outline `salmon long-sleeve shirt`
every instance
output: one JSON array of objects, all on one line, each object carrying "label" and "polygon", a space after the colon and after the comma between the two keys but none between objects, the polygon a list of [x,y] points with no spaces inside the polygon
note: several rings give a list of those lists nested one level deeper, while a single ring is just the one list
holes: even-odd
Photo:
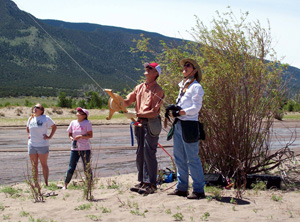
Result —
[{"label": "salmon long-sleeve shirt", "polygon": [[160,107],[163,101],[164,95],[162,88],[158,85],[156,81],[153,81],[153,82],[149,84],[145,83],[140,84],[135,87],[134,91],[130,93],[127,95],[127,99],[125,101],[125,105],[128,106],[132,104],[134,102],[136,102],[135,108],[137,115],[137,117],[144,118],[153,118],[160,114]]}]

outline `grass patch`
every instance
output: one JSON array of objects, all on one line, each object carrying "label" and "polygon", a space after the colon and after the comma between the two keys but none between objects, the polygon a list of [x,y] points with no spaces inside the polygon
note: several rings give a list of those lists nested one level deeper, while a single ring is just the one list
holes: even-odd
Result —
[{"label": "grass patch", "polygon": [[[211,186],[205,186],[205,193],[208,193],[212,194],[212,198],[214,198],[218,200],[221,200],[222,196],[222,189],[217,187]],[[208,200],[212,200],[208,197],[207,198]]]},{"label": "grass patch", "polygon": [[300,113],[290,113],[286,114],[283,116],[283,120],[300,120]]},{"label": "grass patch", "polygon": [[86,215],[86,217],[93,221],[101,221],[101,214],[100,216],[92,215]]},{"label": "grass patch", "polygon": [[280,202],[282,200],[282,196],[278,195],[278,196],[274,194],[273,196],[272,194],[272,200],[276,202]]},{"label": "grass patch", "polygon": [[170,208],[169,208],[165,210],[166,215],[167,214],[171,214],[172,212]]},{"label": "grass patch", "polygon": [[67,192],[63,198],[63,200],[66,200],[69,196],[70,198],[70,194],[68,193]]},{"label": "grass patch", "polygon": [[69,184],[68,187],[69,190],[82,190],[84,188],[83,185],[83,184],[75,182],[76,181],[71,181],[73,182]]},{"label": "grass patch", "polygon": [[30,213],[25,211],[21,211],[19,215],[21,216],[19,217],[27,217],[31,214]]},{"label": "grass patch", "polygon": [[8,213],[7,215],[3,215],[3,220],[9,220],[10,219],[10,215]]},{"label": "grass patch", "polygon": [[74,208],[74,210],[78,210],[76,211],[83,210],[88,210],[94,205],[91,203],[89,204],[85,204],[79,205],[79,206]]},{"label": "grass patch", "polygon": [[4,211],[5,210],[5,206],[3,206],[3,203],[0,203],[0,211]]},{"label": "grass patch", "polygon": [[210,215],[210,213],[209,212],[205,212],[200,218],[203,222],[204,221],[208,220],[208,218]]},{"label": "grass patch", "polygon": [[13,106],[22,106],[33,105],[37,103],[40,103],[45,105],[48,107],[54,106],[57,104],[58,98],[56,97],[39,97],[25,96],[23,97],[10,97],[0,98],[0,104],[5,105],[5,104],[9,104]]},{"label": "grass patch", "polygon": [[177,221],[183,221],[184,219],[184,217],[182,213],[177,213],[171,216]]},{"label": "grass patch", "polygon": [[58,187],[55,183],[49,183],[49,185],[48,186],[44,185],[44,188],[49,190],[53,191],[61,189],[62,188]]},{"label": "grass patch", "polygon": [[111,209],[103,207],[102,205],[99,209],[100,209],[102,213],[111,213]]},{"label": "grass patch", "polygon": [[266,190],[266,182],[262,181],[259,181],[259,182],[255,184],[251,184],[251,186],[255,192],[257,195],[259,190],[260,191]]},{"label": "grass patch", "polygon": [[117,183],[115,180],[108,179],[106,182],[107,182],[107,189],[119,189],[120,188],[122,184]]},{"label": "grass patch", "polygon": [[136,209],[135,210],[131,210],[130,213],[137,216],[143,216],[145,218],[146,217],[145,213],[149,212],[148,211],[147,209],[143,211],[145,212],[142,213],[138,211],[140,210]]},{"label": "grass patch", "polygon": [[6,187],[2,187],[0,190],[0,192],[10,195],[10,197],[18,197],[21,195],[18,193],[22,191],[22,189],[16,189],[12,187],[8,186],[4,186]]}]

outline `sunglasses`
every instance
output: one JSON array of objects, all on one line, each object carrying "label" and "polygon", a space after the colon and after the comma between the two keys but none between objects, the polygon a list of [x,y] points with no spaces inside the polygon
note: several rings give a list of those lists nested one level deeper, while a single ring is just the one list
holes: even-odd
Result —
[{"label": "sunglasses", "polygon": [[153,69],[153,67],[149,66],[147,66],[146,69]]},{"label": "sunglasses", "polygon": [[35,109],[37,109],[41,110],[42,108],[38,106],[34,106]]},{"label": "sunglasses", "polygon": [[188,67],[186,68],[193,67],[192,64],[188,64],[190,63],[186,64],[182,67]]}]

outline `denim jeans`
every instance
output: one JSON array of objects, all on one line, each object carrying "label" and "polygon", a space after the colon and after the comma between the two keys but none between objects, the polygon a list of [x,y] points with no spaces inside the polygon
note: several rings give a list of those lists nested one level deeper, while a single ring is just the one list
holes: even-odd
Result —
[{"label": "denim jeans", "polygon": [[69,168],[66,174],[65,181],[65,183],[69,183],[72,177],[75,170],[80,157],[82,158],[84,168],[84,172],[87,173],[92,176],[92,173],[90,164],[90,156],[91,152],[90,150],[82,151],[71,150],[71,152],[69,164]]},{"label": "denim jeans", "polygon": [[157,157],[156,159],[157,146],[159,137],[157,136],[152,136],[149,131],[147,123],[143,123],[141,127],[136,127],[136,136],[138,147],[137,146],[136,158],[136,162],[138,173],[138,181],[146,183],[150,183],[156,185],[157,171]]},{"label": "denim jeans", "polygon": [[175,162],[177,167],[177,179],[178,177],[177,189],[180,191],[187,191],[189,187],[189,170],[193,181],[193,192],[204,192],[204,184],[205,186],[203,169],[199,155],[199,141],[192,143],[186,143],[183,139],[182,132],[181,121],[178,121],[175,125],[174,133],[173,137]]}]

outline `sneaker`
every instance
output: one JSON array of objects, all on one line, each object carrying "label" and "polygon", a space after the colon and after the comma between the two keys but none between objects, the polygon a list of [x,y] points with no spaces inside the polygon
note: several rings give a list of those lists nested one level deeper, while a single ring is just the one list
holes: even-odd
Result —
[{"label": "sneaker", "polygon": [[143,188],[141,187],[145,184],[143,182],[139,182],[141,183],[134,185],[134,187],[132,187],[131,186],[130,191],[134,192],[138,192],[140,188]]},{"label": "sneaker", "polygon": [[202,199],[206,197],[204,191],[203,193],[193,192],[191,192],[193,193],[188,196],[187,195],[187,199]]},{"label": "sneaker", "polygon": [[157,187],[155,185],[151,184],[144,184],[142,188],[139,189],[138,193],[141,194],[145,195],[152,194],[157,190]]},{"label": "sneaker", "polygon": [[174,195],[186,197],[188,196],[188,191],[180,191],[177,189],[176,188],[173,192],[166,194],[169,195]]}]

